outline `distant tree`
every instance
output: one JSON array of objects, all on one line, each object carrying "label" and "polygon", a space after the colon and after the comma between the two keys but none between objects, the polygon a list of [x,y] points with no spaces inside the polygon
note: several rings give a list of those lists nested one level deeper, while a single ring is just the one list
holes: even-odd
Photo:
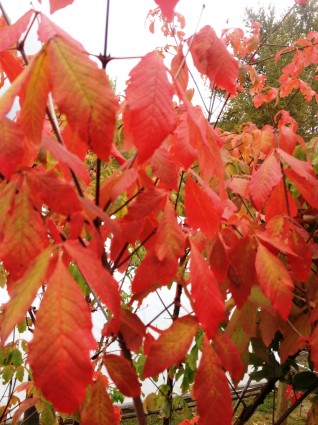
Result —
[{"label": "distant tree", "polygon": [[[252,23],[258,22],[261,26],[260,30],[261,42],[256,54],[252,53],[244,60],[248,61],[252,59],[253,66],[259,74],[266,77],[266,85],[273,87],[278,87],[282,70],[290,61],[291,53],[284,54],[275,62],[275,54],[296,39],[304,38],[310,31],[316,31],[318,27],[318,0],[310,0],[306,7],[294,7],[285,17],[281,24],[282,17],[278,17],[274,5],[267,8],[262,7],[257,10],[248,7],[245,12],[245,25],[250,28]],[[236,131],[243,124],[249,121],[254,123],[260,128],[267,124],[273,125],[275,114],[282,109],[287,109],[291,115],[299,123],[299,133],[307,139],[317,131],[317,104],[315,98],[305,104],[301,90],[295,89],[287,96],[271,102],[262,104],[259,108],[255,108],[252,96],[247,89],[234,98],[228,101],[219,123],[223,130]],[[314,78],[316,65],[312,65],[302,71],[301,78],[317,91],[318,81]],[[250,80],[246,80],[246,86],[250,87]],[[279,30],[275,30],[279,24]]]}]

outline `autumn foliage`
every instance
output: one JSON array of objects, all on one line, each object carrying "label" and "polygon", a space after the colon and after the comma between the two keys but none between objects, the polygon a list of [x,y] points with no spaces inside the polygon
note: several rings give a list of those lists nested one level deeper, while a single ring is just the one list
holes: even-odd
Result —
[{"label": "autumn foliage", "polygon": [[[194,67],[218,93],[226,98],[248,89],[257,108],[299,90],[307,101],[318,98],[318,93],[301,79],[302,70],[318,63],[318,32],[312,32],[276,54],[276,62],[284,54],[290,54],[290,63],[284,68],[278,87],[267,87],[265,78],[254,70],[253,59],[262,42],[257,25],[248,37],[240,30],[224,31],[222,39],[207,25],[188,39],[179,31],[172,61],[160,49],[146,54],[130,72],[124,99],[118,98],[106,74],[109,58],[106,54],[93,57],[75,40],[42,13],[30,10],[11,26],[1,17],[0,42],[0,81],[4,84],[0,104],[0,245],[1,271],[10,299],[2,308],[0,330],[3,358],[22,347],[27,353],[27,362],[9,363],[11,371],[21,381],[29,375],[30,382],[23,384],[29,397],[21,403],[14,420],[33,404],[44,415],[51,403],[56,411],[72,416],[83,425],[105,425],[119,423],[120,414],[112,403],[113,384],[124,395],[133,398],[139,423],[146,423],[140,400],[142,380],[168,371],[169,382],[178,378],[184,393],[193,385],[200,425],[229,425],[232,421],[232,403],[226,370],[236,386],[253,361],[265,370],[278,370],[276,380],[283,378],[289,370],[290,360],[301,350],[306,349],[314,368],[318,369],[317,330],[318,309],[317,250],[318,191],[317,176],[317,137],[309,143],[297,134],[297,123],[285,109],[275,116],[275,126],[267,125],[260,129],[249,122],[235,135],[212,125],[203,108],[193,105],[188,66]],[[161,314],[169,315],[171,323],[162,329],[142,321],[139,309],[143,302],[163,287],[170,288],[170,310],[164,307]],[[168,23],[181,17],[173,13],[178,0],[155,0],[159,7],[148,16],[160,22],[166,32],[173,31]],[[42,49],[31,59],[24,54],[23,42],[31,27],[36,28]],[[10,335],[17,325],[22,333],[23,323],[33,334],[30,342],[25,341],[23,334],[12,342]],[[98,337],[92,333],[92,320],[97,314],[102,317],[103,329]],[[72,4],[72,0],[50,0],[51,13]],[[2,408],[1,419],[5,419],[9,406]]]}]

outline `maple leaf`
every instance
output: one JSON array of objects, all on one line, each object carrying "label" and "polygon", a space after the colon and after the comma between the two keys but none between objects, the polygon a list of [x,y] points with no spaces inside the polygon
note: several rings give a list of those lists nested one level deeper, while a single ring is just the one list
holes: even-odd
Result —
[{"label": "maple leaf", "polygon": [[57,409],[65,413],[73,413],[84,400],[87,386],[92,383],[92,377],[93,371],[89,352],[96,348],[96,343],[92,335],[92,326],[89,308],[80,289],[65,266],[60,255],[53,273],[48,280],[48,286],[40,306],[37,316],[33,339],[29,345],[28,360],[31,367],[34,381],[36,386],[41,389],[46,399],[52,402]]},{"label": "maple leaf", "polygon": [[123,118],[125,136],[132,140],[138,151],[138,155],[141,162],[149,158],[160,145],[167,136],[174,130],[176,123],[176,115],[172,103],[173,89],[167,78],[167,72],[162,59],[159,53],[155,51],[148,54],[142,58],[140,62],[130,73],[130,78],[126,92],[126,105]]},{"label": "maple leaf", "polygon": [[105,387],[105,381],[103,376],[99,372],[96,381],[92,386],[92,390],[90,399],[87,405],[83,409],[81,413],[81,425],[119,425],[114,411],[114,407]]},{"label": "maple leaf", "polygon": [[140,395],[141,391],[141,385],[138,380],[138,377],[130,362],[126,359],[120,356],[109,354],[103,357],[103,362],[106,367],[110,377],[121,392],[125,395],[129,397],[136,397]]},{"label": "maple leaf", "polygon": [[289,314],[292,304],[293,292],[294,285],[290,275],[281,261],[273,254],[263,244],[259,243],[257,252],[255,265],[259,283],[265,295],[268,296],[272,303],[284,320],[286,320]]},{"label": "maple leaf", "polygon": [[28,189],[24,183],[16,194],[12,207],[12,211],[5,223],[3,231],[4,233],[3,239],[0,244],[0,256],[7,271],[9,271],[13,279],[17,279],[22,276],[29,265],[48,244],[47,234],[42,219],[41,212],[35,210],[30,200],[30,194]]},{"label": "maple leaf", "polygon": [[158,339],[151,344],[144,367],[143,374],[143,378],[153,377],[171,366],[180,362],[184,358],[190,347],[193,339],[197,332],[198,324],[195,317],[189,315],[176,319],[168,329],[162,332]]},{"label": "maple leaf", "polygon": [[26,313],[36,296],[37,292],[44,280],[48,268],[51,255],[51,249],[49,248],[41,253],[30,265],[22,277],[17,281],[12,283],[8,288],[10,296],[9,302],[4,305],[4,313],[3,320],[0,327],[1,340],[4,343],[15,326],[22,321]]},{"label": "maple leaf", "polygon": [[171,22],[173,19],[174,13],[174,9],[179,0],[155,0],[155,1],[159,6],[169,22]]},{"label": "maple leaf", "polygon": [[218,38],[214,30],[209,26],[205,26],[195,35],[192,41],[192,37],[188,40],[189,48],[195,65],[199,72],[205,75],[210,79],[211,85],[214,83],[220,88],[227,90],[231,94],[236,95],[236,81],[238,78],[238,63],[234,58],[227,50],[226,46],[222,40]]},{"label": "maple leaf", "polygon": [[0,119],[0,172],[9,180],[11,176],[14,173],[21,163],[24,155],[24,136],[22,131],[20,127],[14,122],[6,118]]},{"label": "maple leaf", "polygon": [[213,273],[195,245],[192,243],[190,270],[191,293],[194,304],[194,310],[197,316],[209,338],[212,338],[215,334],[219,325],[224,318],[224,314],[225,310],[223,298],[217,282]]},{"label": "maple leaf", "polygon": [[50,64],[50,71],[53,97],[62,113],[66,115],[69,123],[74,130],[78,132],[82,140],[86,142],[101,160],[108,161],[112,143],[115,126],[118,103],[117,99],[103,70],[99,69],[96,64],[89,59],[87,54],[82,51],[78,47],[59,36],[54,36],[48,43],[47,47]]},{"label": "maple leaf", "polygon": [[263,206],[267,198],[270,194],[274,187],[279,183],[282,178],[282,174],[280,166],[275,157],[274,152],[267,157],[263,163],[258,169],[257,171],[253,173],[250,182],[250,191],[254,204],[259,211]]},{"label": "maple leaf", "polygon": [[21,36],[26,30],[28,26],[32,16],[34,12],[33,10],[29,10],[16,22],[14,24],[5,26],[0,29],[0,52],[8,49],[18,42]]},{"label": "maple leaf", "polygon": [[213,425],[230,425],[232,421],[232,398],[225,373],[222,369],[221,363],[219,358],[211,346],[206,337],[204,339],[202,350],[202,357],[195,376],[194,389],[194,397],[197,402],[197,409],[200,416],[199,423],[202,425],[211,425],[211,418],[213,418]]}]

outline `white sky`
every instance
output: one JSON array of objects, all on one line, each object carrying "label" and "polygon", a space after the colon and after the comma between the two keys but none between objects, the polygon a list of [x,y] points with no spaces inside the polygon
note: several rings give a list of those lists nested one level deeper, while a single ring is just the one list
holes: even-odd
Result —
[{"label": "white sky", "polygon": [[[159,31],[154,35],[150,33],[146,24],[146,17],[149,10],[158,6],[153,0],[110,0],[110,13],[108,47],[108,53],[115,57],[141,56],[153,50],[157,47],[166,45],[166,41]],[[294,5],[294,0],[205,0],[201,1],[191,0],[179,0],[176,10],[185,16],[187,27],[187,35],[192,35],[196,28],[203,4],[206,5],[201,19],[199,28],[207,24],[213,27],[218,33],[224,28],[242,26],[242,18],[246,6],[258,8],[260,6],[266,7],[270,4],[274,4],[278,14]],[[90,53],[97,54],[103,52],[106,6],[106,0],[74,0],[73,4],[55,13],[51,18],[59,25],[82,43]],[[117,79],[117,87],[121,92],[124,88],[124,84],[131,68],[136,65],[137,60],[117,60],[109,63],[107,71],[112,79]],[[30,0],[2,0],[3,5],[13,23],[26,11],[30,9]],[[48,0],[42,0],[42,7],[37,0],[32,0],[33,5],[48,14]]]}]

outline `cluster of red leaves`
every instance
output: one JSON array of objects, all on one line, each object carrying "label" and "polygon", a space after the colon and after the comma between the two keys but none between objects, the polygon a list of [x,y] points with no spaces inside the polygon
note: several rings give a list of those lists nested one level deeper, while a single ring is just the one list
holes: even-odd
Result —
[{"label": "cluster of red leaves", "polygon": [[[284,337],[280,352],[283,360],[303,346],[292,328],[286,325],[286,318],[314,345],[317,337],[308,323],[317,320],[316,294],[317,278],[311,269],[318,257],[317,246],[310,227],[318,211],[318,184],[308,151],[306,161],[295,158],[294,152],[298,143],[306,153],[306,144],[297,134],[297,124],[285,110],[276,115],[277,130],[269,126],[259,129],[249,123],[239,134],[231,135],[213,129],[200,108],[192,106],[187,96],[188,72],[181,44],[169,70],[158,52],[147,53],[131,72],[124,102],[120,105],[105,74],[79,44],[42,14],[38,14],[38,37],[44,46],[25,69],[11,49],[31,23],[34,13],[30,10],[12,26],[0,29],[0,63],[11,84],[0,100],[0,257],[8,274],[7,287],[11,299],[4,307],[0,331],[2,343],[6,341],[14,327],[23,320],[40,288],[45,289],[36,320],[33,338],[28,347],[28,359],[35,384],[56,409],[66,413],[78,412],[83,424],[118,424],[118,411],[112,408],[105,378],[101,373],[94,375],[94,366],[105,367],[111,379],[124,395],[135,398],[140,396],[140,381],[126,351],[147,355],[141,378],[153,377],[184,360],[200,328],[204,332],[201,355],[193,388],[202,424],[231,424],[232,402],[225,371],[238,383],[248,366],[247,354],[250,338],[260,338],[265,347],[269,346],[278,329]],[[131,285],[132,299],[140,304],[151,292],[174,282],[181,287],[191,306],[192,313],[175,318],[171,326],[154,338],[151,326],[147,326],[121,302],[120,288],[114,276],[115,271],[128,272],[133,255],[141,246],[147,251],[136,266]],[[207,25],[187,42],[195,66],[214,86],[236,95],[239,65],[212,28]],[[100,301],[109,320],[102,332],[106,338],[119,339],[124,355],[102,354],[96,362],[89,357],[97,345],[92,333],[91,307],[95,302],[85,296],[68,268],[75,263],[91,293]],[[117,161],[111,176],[102,183],[97,197],[93,199],[92,192],[95,182],[87,170],[87,150],[104,162]],[[255,25],[253,36],[248,39],[239,32],[225,35],[243,59],[259,43],[259,27]],[[292,63],[301,67],[316,62],[314,34]],[[310,288],[312,310],[304,310],[293,302],[294,295],[304,299],[303,287]],[[175,1],[157,1],[168,21],[172,20]],[[55,125],[47,103],[50,95],[61,116],[61,129]],[[123,121],[124,145],[113,143],[117,120]],[[16,119],[6,118],[16,97],[20,100]],[[248,66],[255,90],[262,93],[263,84]],[[52,13],[73,1],[50,1]],[[318,355],[313,348],[312,359],[318,368]],[[314,55],[306,57],[307,47]]]}]

